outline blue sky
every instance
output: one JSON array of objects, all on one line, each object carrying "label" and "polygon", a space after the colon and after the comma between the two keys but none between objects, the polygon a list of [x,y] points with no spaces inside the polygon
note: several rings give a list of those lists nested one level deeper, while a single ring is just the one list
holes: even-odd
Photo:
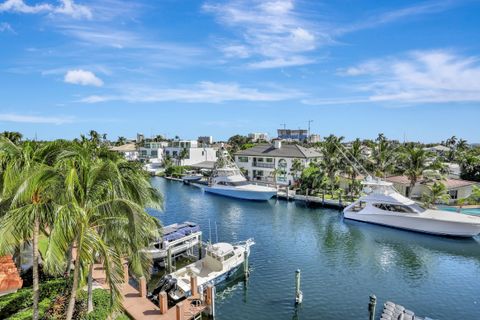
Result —
[{"label": "blue sky", "polygon": [[348,138],[374,138],[379,132],[400,140],[440,141],[454,135],[480,143],[480,1],[354,1],[274,0],[270,1],[236,0],[216,1],[202,0],[121,1],[117,0],[0,0],[0,130],[17,130],[32,138],[50,139],[62,137],[72,138],[93,128],[115,140],[118,136],[134,137],[137,132],[194,138],[200,135],[213,135],[217,141],[237,133],[266,132],[273,136],[283,122],[290,128],[307,128],[307,120],[313,120],[312,131],[323,136],[333,133]]}]

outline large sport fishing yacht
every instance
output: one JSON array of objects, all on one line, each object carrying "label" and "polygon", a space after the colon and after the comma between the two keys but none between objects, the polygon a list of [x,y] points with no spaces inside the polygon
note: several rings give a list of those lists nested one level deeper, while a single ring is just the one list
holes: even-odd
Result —
[{"label": "large sport fishing yacht", "polygon": [[202,188],[207,192],[230,197],[248,200],[268,200],[276,195],[276,189],[271,187],[258,185],[248,181],[242,174],[240,170],[235,163],[231,160],[223,146],[219,151],[220,154],[216,163],[208,184]]},{"label": "large sport fishing yacht", "polygon": [[472,237],[480,234],[480,217],[438,210],[426,209],[419,205],[414,201],[405,197],[396,191],[391,183],[375,178],[368,177],[363,183],[365,195],[344,209],[344,218],[349,219],[419,232],[432,234],[436,235],[458,237]]}]

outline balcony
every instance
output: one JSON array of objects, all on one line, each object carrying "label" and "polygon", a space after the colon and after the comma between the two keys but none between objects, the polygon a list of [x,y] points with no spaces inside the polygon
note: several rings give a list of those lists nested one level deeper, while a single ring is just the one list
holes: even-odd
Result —
[{"label": "balcony", "polygon": [[253,162],[253,164],[252,164],[254,167],[265,168],[273,169],[275,167],[274,163],[257,162]]}]

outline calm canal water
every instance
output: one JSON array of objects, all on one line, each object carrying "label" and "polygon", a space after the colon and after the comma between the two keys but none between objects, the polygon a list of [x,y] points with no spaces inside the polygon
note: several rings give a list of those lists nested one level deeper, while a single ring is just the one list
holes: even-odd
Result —
[{"label": "calm canal water", "polygon": [[[419,315],[439,319],[480,319],[480,238],[467,240],[443,238],[413,233],[367,224],[344,221],[339,211],[328,209],[309,209],[299,203],[271,200],[267,202],[253,202],[237,200],[208,194],[197,188],[159,178],[153,178],[152,182],[165,196],[165,210],[161,212],[150,212],[161,220],[164,225],[189,220],[200,224],[206,241],[209,233],[208,224],[211,220],[213,239],[215,235],[214,222],[218,223],[218,241],[234,242],[253,237],[256,243],[252,248],[250,263],[252,269],[250,279],[246,285],[241,281],[234,282],[225,289],[217,292],[216,319],[368,319],[367,307],[370,293],[376,293],[378,300],[377,314],[387,299],[403,305]],[[294,273],[298,267],[302,272],[303,304],[297,309],[294,305]]]}]

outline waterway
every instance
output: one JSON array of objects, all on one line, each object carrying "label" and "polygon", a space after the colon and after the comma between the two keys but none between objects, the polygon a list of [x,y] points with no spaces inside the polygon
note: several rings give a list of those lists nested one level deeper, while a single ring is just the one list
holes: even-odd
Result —
[{"label": "waterway", "polygon": [[[217,293],[216,319],[368,319],[367,307],[370,294],[374,293],[378,299],[377,314],[385,301],[390,300],[402,305],[419,315],[439,319],[480,319],[480,237],[466,240],[437,237],[344,220],[340,211],[329,209],[310,209],[300,203],[272,200],[265,202],[254,202],[231,199],[206,193],[197,188],[161,178],[152,178],[152,184],[164,194],[165,207],[163,212],[150,211],[152,215],[158,217],[164,225],[189,220],[200,224],[206,241],[211,230],[212,240],[234,242],[253,237],[255,241],[250,258],[251,274],[247,283],[236,281]],[[302,278],[303,304],[298,307],[294,305],[295,269],[301,269]],[[218,236],[214,233],[217,224]]]}]

